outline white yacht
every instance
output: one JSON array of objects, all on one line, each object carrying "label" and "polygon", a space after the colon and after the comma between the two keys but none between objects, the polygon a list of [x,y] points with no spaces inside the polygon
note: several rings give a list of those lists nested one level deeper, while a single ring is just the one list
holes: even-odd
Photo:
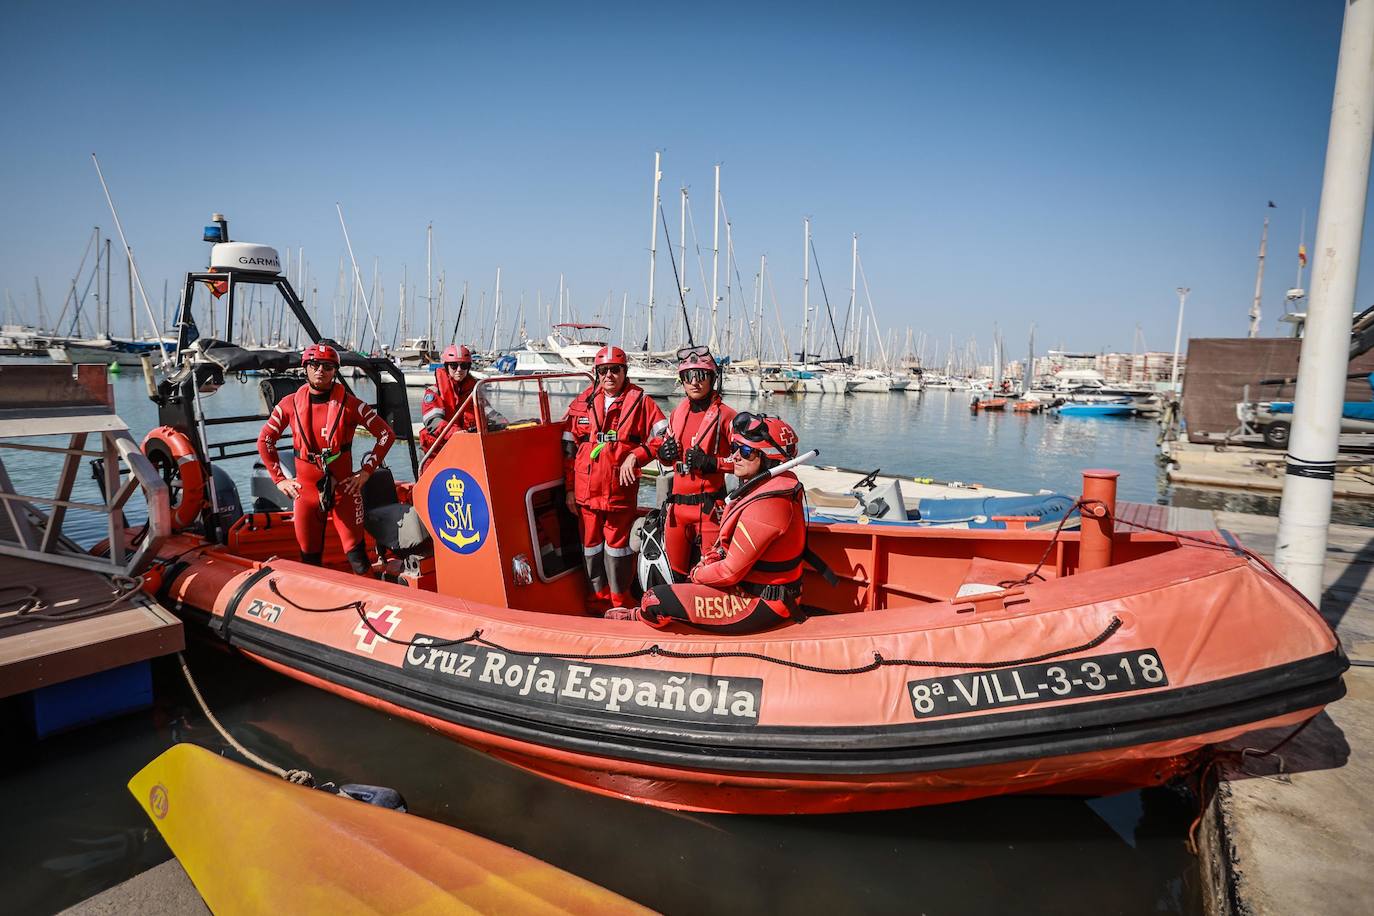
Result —
[{"label": "white yacht", "polygon": [[[610,331],[608,326],[595,324],[564,323],[556,325],[547,340],[549,349],[574,369],[592,373],[595,354],[608,343],[599,333],[586,333]],[[678,385],[677,374],[674,367],[665,362],[638,358],[630,353],[628,379],[645,390],[648,395],[656,397],[671,397]]]}]

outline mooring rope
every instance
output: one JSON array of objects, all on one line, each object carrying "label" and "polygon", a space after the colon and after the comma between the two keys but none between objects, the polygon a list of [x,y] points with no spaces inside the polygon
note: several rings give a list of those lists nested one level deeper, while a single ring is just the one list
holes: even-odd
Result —
[{"label": "mooring rope", "polygon": [[178,651],[177,656],[184,677],[202,713],[218,733],[233,749],[250,762],[262,769],[292,783],[312,787],[316,784],[314,778],[309,771],[302,769],[284,769],[259,756],[240,743],[221,723],[211,710],[205,700],[189,669],[184,653]]}]

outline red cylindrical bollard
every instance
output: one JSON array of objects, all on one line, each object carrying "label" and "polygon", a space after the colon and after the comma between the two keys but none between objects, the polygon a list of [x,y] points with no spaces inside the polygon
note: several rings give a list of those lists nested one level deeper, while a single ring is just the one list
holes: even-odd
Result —
[{"label": "red cylindrical bollard", "polygon": [[1081,573],[1111,566],[1117,480],[1120,473],[1110,470],[1093,469],[1083,471],[1083,500],[1085,504],[1081,510],[1080,543],[1078,568]]}]

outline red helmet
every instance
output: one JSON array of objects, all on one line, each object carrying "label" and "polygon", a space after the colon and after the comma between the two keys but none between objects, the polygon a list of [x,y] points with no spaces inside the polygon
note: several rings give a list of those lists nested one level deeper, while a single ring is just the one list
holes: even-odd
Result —
[{"label": "red helmet", "polygon": [[472,355],[470,349],[466,346],[460,346],[450,344],[443,352],[441,356],[440,362],[444,364],[457,363],[471,365],[472,361]]},{"label": "red helmet", "polygon": [[627,356],[624,350],[615,346],[604,346],[594,355],[594,367],[610,365],[628,366]]},{"label": "red helmet", "polygon": [[683,348],[677,351],[678,362],[677,371],[679,376],[691,369],[700,369],[708,371],[714,374],[718,374],[718,366],[708,347],[704,346],[696,346]]},{"label": "red helmet", "polygon": [[302,353],[301,365],[304,366],[313,361],[331,362],[337,367],[340,361],[337,349],[327,344],[320,343],[307,346]]},{"label": "red helmet", "polygon": [[778,461],[784,461],[796,457],[799,439],[791,426],[777,417],[742,412],[736,415],[731,428],[731,444],[737,447],[742,446],[762,452],[766,457]]}]

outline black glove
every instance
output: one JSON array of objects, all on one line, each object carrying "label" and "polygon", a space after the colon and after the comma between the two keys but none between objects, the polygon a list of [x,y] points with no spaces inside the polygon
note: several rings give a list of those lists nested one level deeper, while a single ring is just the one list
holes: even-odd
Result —
[{"label": "black glove", "polygon": [[696,446],[692,446],[685,455],[685,462],[689,470],[713,473],[717,470],[717,459]]},{"label": "black glove", "polygon": [[657,458],[662,465],[670,465],[676,462],[681,453],[680,445],[676,439],[670,436],[664,439],[657,452]]}]

